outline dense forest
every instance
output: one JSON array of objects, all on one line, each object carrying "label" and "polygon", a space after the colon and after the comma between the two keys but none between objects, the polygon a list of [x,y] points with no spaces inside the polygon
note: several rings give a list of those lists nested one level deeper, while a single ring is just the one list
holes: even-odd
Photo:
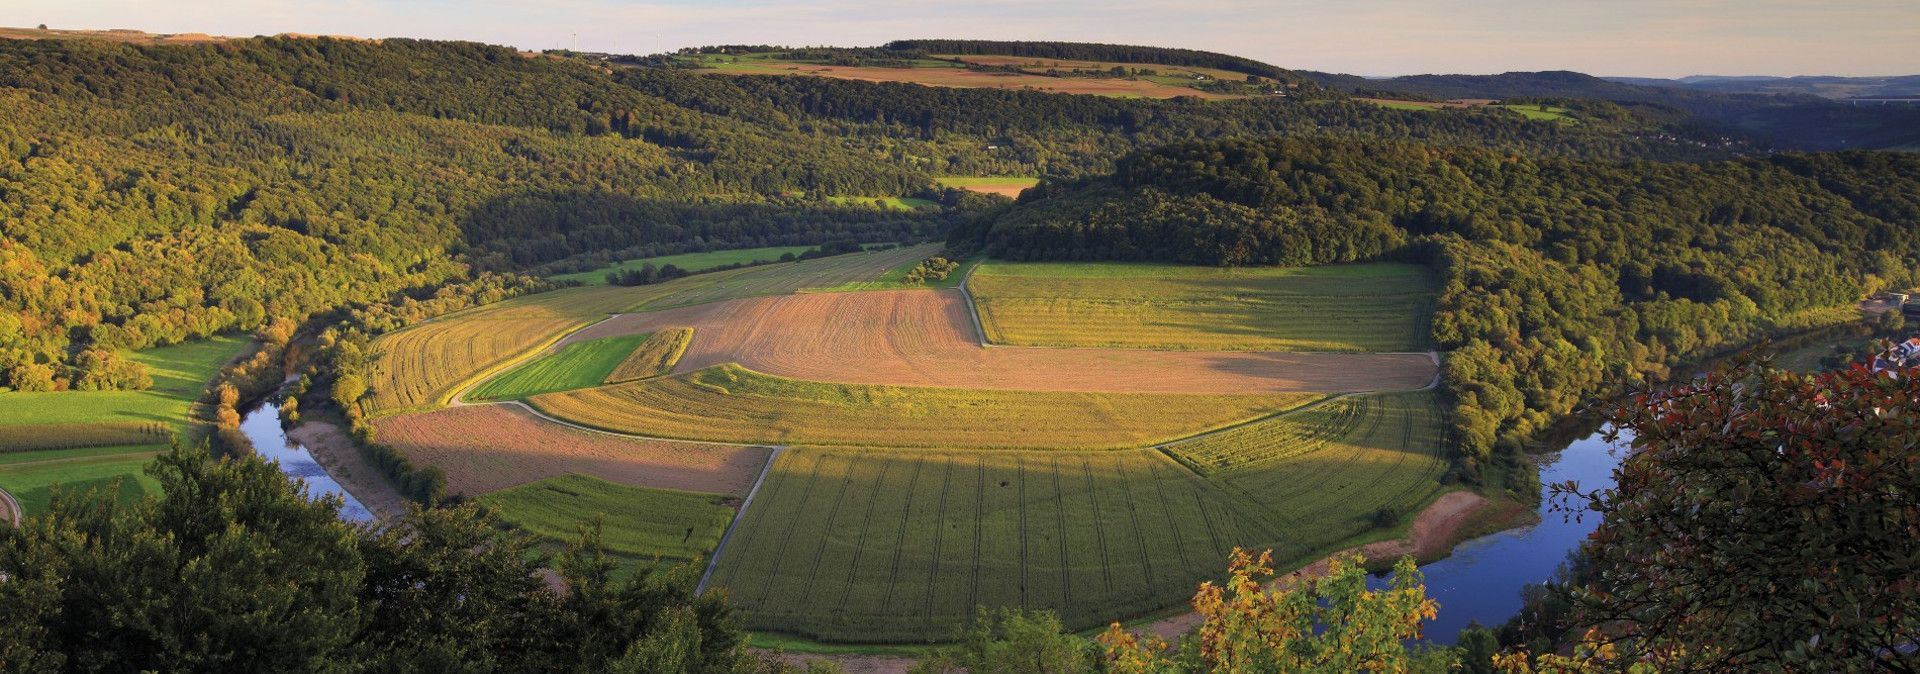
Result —
[{"label": "dense forest", "polygon": [[1453,424],[1469,459],[1484,459],[1497,443],[1521,441],[1592,396],[1630,383],[1666,376],[1672,366],[1779,331],[1820,322],[1822,309],[1851,304],[1871,290],[1920,282],[1920,234],[1910,225],[1920,218],[1920,157],[1882,153],[1788,154],[1759,159],[1695,163],[1613,162],[1516,156],[1489,150],[1382,142],[1336,142],[1270,138],[1183,144],[1130,155],[1109,176],[1044,182],[1011,208],[956,230],[951,244],[1009,258],[1165,260],[1214,265],[1317,264],[1395,257],[1427,261],[1441,272],[1444,284],[1431,337],[1447,352],[1444,385],[1454,403]]}]

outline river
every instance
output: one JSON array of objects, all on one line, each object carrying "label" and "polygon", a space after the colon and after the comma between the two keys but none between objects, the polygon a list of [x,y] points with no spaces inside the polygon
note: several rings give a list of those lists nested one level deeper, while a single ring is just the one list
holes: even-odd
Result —
[{"label": "river", "polygon": [[373,514],[339,483],[332,478],[307,449],[287,437],[280,423],[277,407],[281,395],[276,394],[250,408],[242,415],[240,429],[250,442],[258,456],[272,462],[277,462],[282,472],[305,483],[310,499],[326,495],[336,495],[343,498],[344,504],[339,513],[340,518],[350,522],[363,523],[375,521]]},{"label": "river", "polygon": [[[1495,627],[1517,614],[1521,607],[1520,588],[1547,580],[1574,549],[1599,525],[1599,517],[1591,515],[1574,520],[1562,512],[1549,512],[1552,504],[1543,494],[1538,523],[1461,543],[1448,558],[1422,566],[1427,593],[1440,604],[1437,618],[1425,624],[1424,635],[1433,642],[1451,644],[1470,621]],[[1612,486],[1612,470],[1623,456],[1625,437],[1618,446],[1608,444],[1600,430],[1572,442],[1559,451],[1536,456],[1542,486],[1574,479],[1583,491]],[[1375,587],[1384,586],[1384,579],[1376,578],[1369,583]]]}]

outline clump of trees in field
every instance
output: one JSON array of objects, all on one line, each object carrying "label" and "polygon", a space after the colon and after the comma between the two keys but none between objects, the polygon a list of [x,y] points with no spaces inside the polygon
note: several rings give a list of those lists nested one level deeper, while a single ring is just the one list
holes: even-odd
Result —
[{"label": "clump of trees in field", "polygon": [[908,271],[904,278],[904,282],[911,285],[919,285],[930,279],[936,281],[944,281],[955,271],[959,268],[960,263],[941,256],[933,256],[924,260]]}]

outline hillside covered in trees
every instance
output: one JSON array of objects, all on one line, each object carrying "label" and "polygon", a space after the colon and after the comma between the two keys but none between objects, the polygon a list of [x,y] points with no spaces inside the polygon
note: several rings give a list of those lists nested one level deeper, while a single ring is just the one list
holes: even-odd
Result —
[{"label": "hillside covered in trees", "polygon": [[[0,40],[0,388],[41,390],[71,386],[115,362],[81,355],[169,344],[403,294],[421,298],[476,273],[585,268],[616,258],[716,248],[935,237],[990,197],[935,187],[936,175],[1087,175],[1110,170],[1115,159],[1145,146],[1255,134],[1394,139],[1454,146],[1485,146],[1530,156],[1712,158],[1731,153],[1681,119],[1596,107],[1580,126],[1531,122],[1517,115],[1426,114],[1340,101],[1141,101],[1014,91],[966,90],[783,77],[709,77],[674,69],[622,67],[470,43],[316,38],[258,38],[192,45],[141,46],[84,40]],[[911,212],[844,206],[831,197],[923,196],[943,207]]]},{"label": "hillside covered in trees", "polygon": [[1822,309],[1846,305],[1879,288],[1912,286],[1920,259],[1920,157],[1883,153],[1787,154],[1758,159],[1695,163],[1617,162],[1515,156],[1489,150],[1382,142],[1335,142],[1269,138],[1174,145],[1129,156],[1109,176],[1044,182],[1011,208],[956,231],[951,242],[1006,258],[1162,260],[1219,265],[1308,265],[1391,257],[1425,260],[1441,272],[1443,285],[1432,341],[1447,352],[1444,385],[1454,402],[1452,421],[1469,458],[1485,458],[1497,442],[1523,440],[1594,395],[1668,373],[1675,365],[1785,329],[1815,324]]}]

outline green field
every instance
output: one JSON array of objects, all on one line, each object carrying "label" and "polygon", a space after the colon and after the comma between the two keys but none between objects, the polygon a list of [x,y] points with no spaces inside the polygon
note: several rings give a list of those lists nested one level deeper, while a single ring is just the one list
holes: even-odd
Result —
[{"label": "green field", "polygon": [[563,475],[486,494],[477,501],[495,510],[503,521],[557,547],[577,539],[579,526],[599,519],[602,523],[602,542],[610,554],[631,560],[693,560],[711,554],[732,517],[733,510],[724,503],[724,496],[626,486],[582,475]]},{"label": "green field", "polygon": [[1517,112],[1531,120],[1544,121],[1564,121],[1570,123],[1576,121],[1570,114],[1568,108],[1546,105],[1492,105],[1488,107],[1505,109]]},{"label": "green field", "polygon": [[939,204],[924,198],[888,196],[828,196],[827,200],[831,203],[843,206],[866,207],[884,210],[909,211],[939,208]]},{"label": "green field", "polygon": [[669,264],[695,273],[717,267],[758,262],[775,262],[784,254],[798,255],[815,247],[802,245],[754,248],[687,253],[629,260],[595,270],[555,275],[549,278],[555,281],[570,281],[588,285],[604,285],[606,275],[610,272],[637,269],[650,262],[659,268]]},{"label": "green field", "polygon": [[649,338],[647,334],[638,334],[604,338],[567,345],[556,352],[537,357],[483,383],[472,392],[471,397],[476,400],[512,400],[545,393],[598,386]]},{"label": "green field", "polygon": [[99,447],[67,450],[0,453],[0,486],[15,497],[26,516],[46,512],[55,484],[65,493],[77,495],[96,488],[106,489],[115,479],[121,480],[117,496],[120,503],[129,503],[147,495],[158,495],[160,490],[158,482],[144,474],[144,468],[163,446],[138,446]]},{"label": "green field", "polygon": [[689,373],[625,384],[534,396],[527,402],[547,415],[594,428],[654,437],[750,444],[788,444],[1007,449],[1113,449],[1142,447],[1253,419],[1317,399],[1312,394],[1134,394],[981,390],[814,382],[766,375],[734,365],[722,365]]},{"label": "green field", "polygon": [[1073,263],[1012,263],[995,261],[980,265],[969,284],[985,330],[991,342],[1010,345],[1215,350],[1402,352],[1425,350],[1436,282],[1427,268],[1411,264],[1380,263],[1294,268],[1221,268],[1158,264]]},{"label": "green field", "polygon": [[200,397],[206,384],[224,363],[242,350],[248,341],[245,337],[224,336],[200,341],[133,352],[131,358],[147,365],[154,383],[151,389],[140,391],[0,392],[0,425],[77,424],[116,422],[159,422],[184,430],[193,403]]},{"label": "green field", "polygon": [[[1090,628],[1174,606],[1191,596],[1196,582],[1217,577],[1231,548],[1274,549],[1278,568],[1293,568],[1345,547],[1400,534],[1405,524],[1381,530],[1371,519],[1381,507],[1412,514],[1446,491],[1439,481],[1447,466],[1436,400],[1427,392],[1348,398],[1336,431],[1302,439],[1298,426],[1320,425],[1326,405],[1163,450],[1010,452],[795,448],[782,454],[720,563],[716,584],[728,588],[750,627],[830,641],[915,642],[953,638],[978,605],[1055,609],[1071,629]],[[1206,453],[1271,456],[1201,476],[1171,457]]]}]

